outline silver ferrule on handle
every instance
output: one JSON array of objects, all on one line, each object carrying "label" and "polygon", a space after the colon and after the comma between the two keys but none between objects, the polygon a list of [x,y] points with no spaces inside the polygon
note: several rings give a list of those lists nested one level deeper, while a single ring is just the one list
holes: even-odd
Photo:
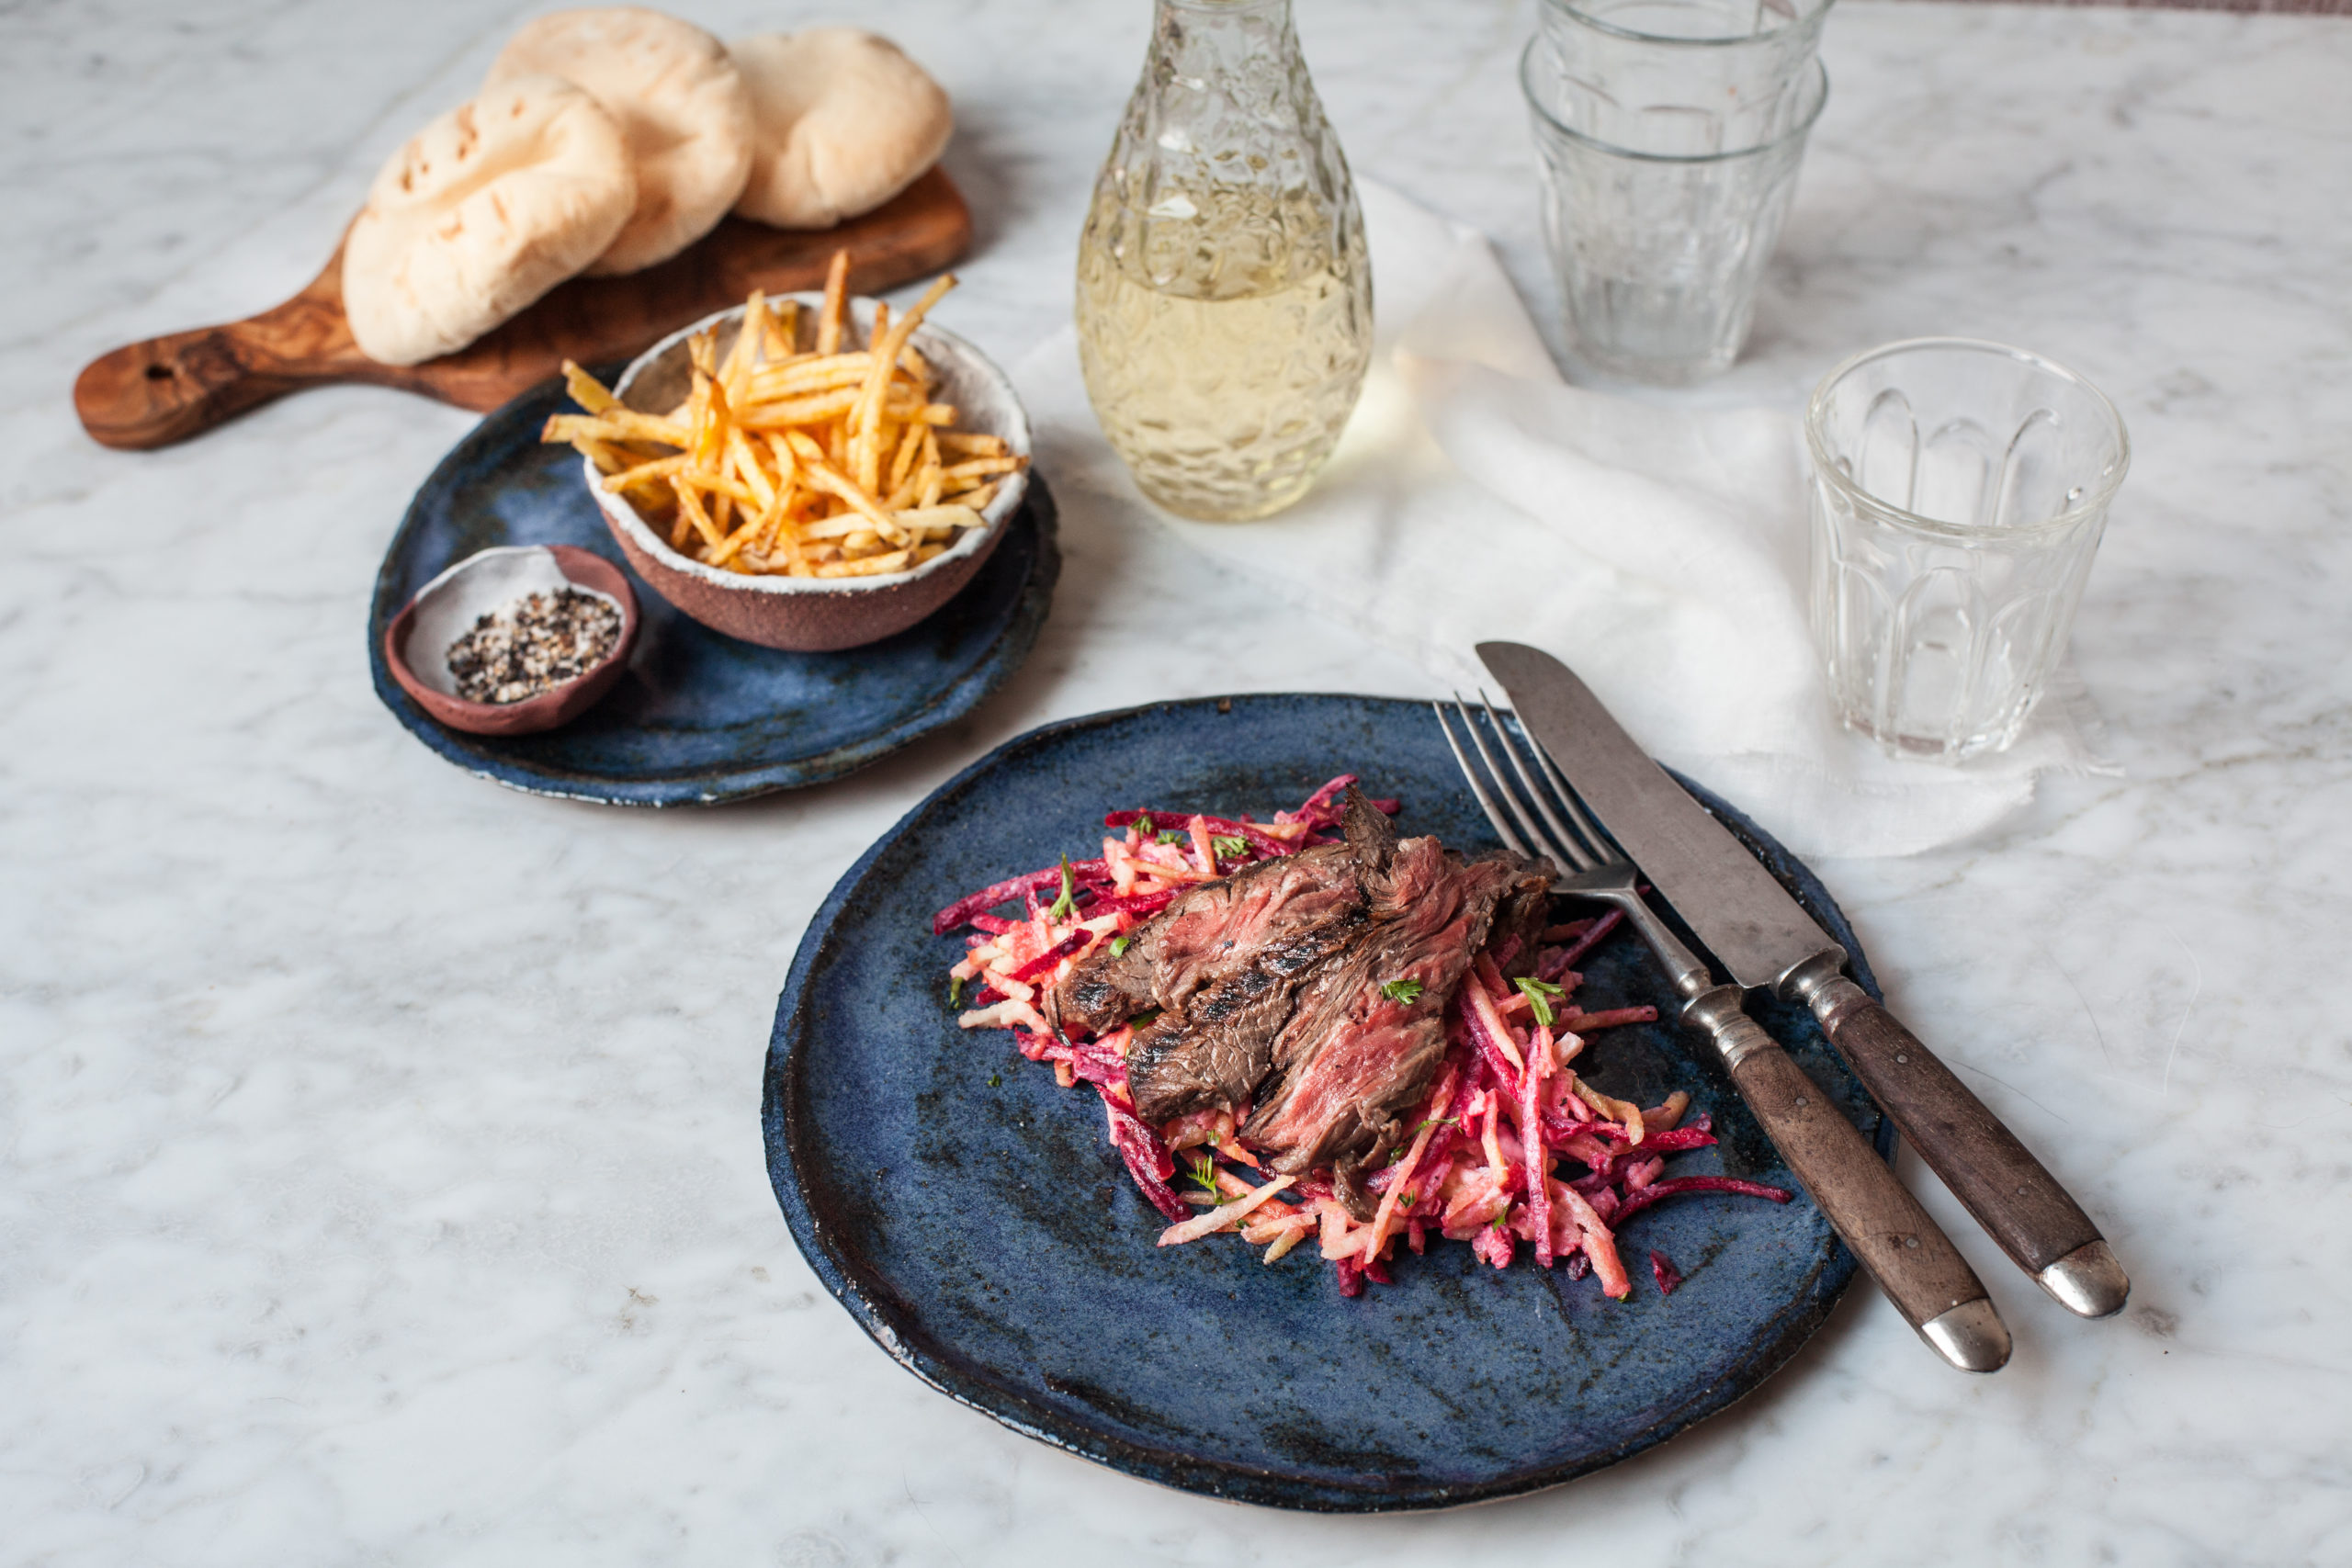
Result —
[{"label": "silver ferrule on handle", "polygon": [[1743,993],[1736,986],[1725,985],[1712,987],[1687,1000],[1680,1017],[1686,1025],[1705,1033],[1716,1046],[1727,1068],[1734,1068],[1756,1051],[1776,1043],[1761,1026],[1743,1011]]},{"label": "silver ferrule on handle", "polygon": [[1843,975],[1848,956],[1843,947],[1832,946],[1798,963],[1781,974],[1770,988],[1783,999],[1797,1000],[1813,1010],[1826,1032],[1831,1025],[1833,1012],[1839,1010],[1838,1003],[1850,1006],[1850,999],[1827,995],[1827,988],[1833,981],[1844,984],[1867,1001],[1867,995]]}]

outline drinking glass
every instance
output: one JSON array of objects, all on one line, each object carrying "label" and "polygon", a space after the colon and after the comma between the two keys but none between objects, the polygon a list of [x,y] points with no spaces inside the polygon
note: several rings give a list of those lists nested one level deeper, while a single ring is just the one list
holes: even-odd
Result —
[{"label": "drinking glass", "polygon": [[1563,96],[1574,114],[1572,128],[1610,145],[1656,152],[1705,153],[1752,147],[1770,139],[1815,56],[1832,0],[1543,0],[1538,21],[1553,69],[1573,88]]},{"label": "drinking glass", "polygon": [[1810,614],[1841,722],[1876,739],[1888,754],[1957,761],[2006,748],[2017,739],[2061,659],[2111,502],[2130,463],[2127,430],[2111,400],[2074,372],[2018,348],[1962,338],[1900,341],[1855,356],[1830,372],[1809,400],[1804,431],[1814,473]]},{"label": "drinking glass", "polygon": [[1792,87],[1751,111],[1671,113],[1657,102],[1630,108],[1561,71],[1541,34],[1522,57],[1521,76],[1544,165],[1545,234],[1576,355],[1606,376],[1660,385],[1685,385],[1729,368],[1749,331],[1756,292],[1792,198],[1807,134],[1826,101],[1828,79],[1818,59],[1804,58]]}]

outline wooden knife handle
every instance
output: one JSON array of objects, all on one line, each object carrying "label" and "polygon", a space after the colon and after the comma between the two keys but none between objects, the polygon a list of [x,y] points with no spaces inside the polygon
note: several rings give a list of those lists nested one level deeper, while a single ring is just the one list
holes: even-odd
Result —
[{"label": "wooden knife handle", "polygon": [[1892,1169],[1862,1138],[1842,1111],[1759,1027],[1745,1020],[1758,1038],[1743,1043],[1730,1070],[1734,1082],[1806,1191],[1910,1325],[1949,1360],[1966,1371],[1990,1372],[2007,1362],[2010,1337],[1977,1274]]},{"label": "wooden knife handle", "polygon": [[1833,973],[1826,977],[1801,976],[1793,988],[1810,1005],[1835,1046],[1923,1159],[2015,1262],[2070,1309],[2086,1316],[2104,1316],[2122,1307],[2130,1284],[2088,1216],[2055,1179],[1963,1083],[1899,1021],[1851,980]]}]

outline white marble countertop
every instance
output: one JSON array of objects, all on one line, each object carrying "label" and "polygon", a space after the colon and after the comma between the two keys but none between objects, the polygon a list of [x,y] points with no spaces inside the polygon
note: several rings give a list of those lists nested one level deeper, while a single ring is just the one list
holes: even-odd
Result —
[{"label": "white marble countertop", "polygon": [[[375,565],[410,493],[471,416],[378,389],[312,392],[170,451],[112,454],[79,434],[67,390],[85,359],[129,339],[252,311],[309,278],[385,152],[468,88],[520,12],[510,5],[234,0],[195,9],[125,2],[0,12],[0,163],[15,215],[0,269],[0,1562],[1320,1562],[2295,1563],[2352,1561],[2346,1179],[2352,1074],[2337,970],[2352,935],[2352,22],[2323,18],[1849,2],[1826,29],[1833,89],[1746,362],[1705,396],[1792,400],[1829,362],[1876,340],[1947,330],[2024,342],[2085,370],[2119,398],[2138,449],[2075,643],[2127,776],[2057,782],[2006,831],[1915,861],[1823,863],[1894,998],[2099,1216],[2139,1282],[2125,1317],[2086,1325],[2041,1300],[1915,1165],[1905,1168],[1995,1288],[2020,1340],[2007,1371],[1973,1382],[1937,1366],[1866,1281],[1785,1372],[1736,1409],[1640,1459],[1553,1494],[1443,1517],[1344,1521],[1247,1510],[1149,1487],[1025,1440],[922,1387],[867,1341],[803,1267],[766,1188],[755,1111],[773,1001],[807,916],[871,837],[978,751],[1043,720],[1159,696],[1258,688],[1426,692],[1415,668],[1292,615],[1153,533],[1071,530],[1055,612],[1026,670],[971,718],[841,785],[711,812],[627,813],[528,799],[460,774],[413,742],[372,696],[362,636]],[[865,10],[946,80],[962,120],[949,160],[981,223],[951,322],[1009,363],[1066,319],[1080,203],[1144,50],[1145,6],[905,0]],[[1356,167],[1491,233],[1550,329],[1527,144],[1511,72],[1528,4],[1300,0],[1309,60]],[[820,18],[809,6],[686,5],[722,33]]]}]

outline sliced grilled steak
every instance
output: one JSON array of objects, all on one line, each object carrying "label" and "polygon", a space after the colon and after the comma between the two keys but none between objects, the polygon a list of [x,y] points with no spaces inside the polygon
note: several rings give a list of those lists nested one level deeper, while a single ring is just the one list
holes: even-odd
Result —
[{"label": "sliced grilled steak", "polygon": [[1045,1015],[1056,1028],[1102,1033],[1148,1008],[1182,1009],[1193,995],[1250,966],[1261,950],[1364,904],[1362,878],[1366,870],[1384,867],[1396,839],[1387,819],[1351,787],[1343,816],[1343,841],[1252,864],[1227,877],[1189,890],[1133,932],[1122,954],[1100,946],[1049,994]]},{"label": "sliced grilled steak", "polygon": [[1182,1009],[1164,1011],[1132,1038],[1126,1056],[1128,1084],[1139,1116],[1154,1124],[1202,1109],[1237,1110],[1250,1100],[1271,1067],[1272,1042],[1292,1015],[1298,990],[1317,969],[1342,952],[1366,923],[1363,904],[1352,902],[1311,923],[1292,926],[1258,953],[1254,961],[1193,995]]},{"label": "sliced grilled steak", "polygon": [[[1398,845],[1388,874],[1368,878],[1369,919],[1357,938],[1305,988],[1272,1053],[1279,1082],[1261,1101],[1241,1134],[1244,1143],[1273,1156],[1272,1169],[1289,1175],[1330,1160],[1342,1201],[1369,1218],[1369,1205],[1359,1182],[1407,1134],[1400,1122],[1426,1095],[1445,1054],[1443,1010],[1489,935],[1498,908],[1507,906],[1514,921],[1542,899],[1552,879],[1548,866],[1510,855],[1464,863],[1447,854],[1434,839],[1422,837]],[[1401,980],[1421,987],[1408,1001],[1383,989]]]},{"label": "sliced grilled steak", "polygon": [[1494,910],[1485,947],[1508,953],[1499,965],[1506,977],[1513,978],[1534,973],[1542,932],[1550,922],[1553,874],[1549,860],[1537,863],[1546,873],[1540,880],[1527,879],[1507,893]]},{"label": "sliced grilled steak", "polygon": [[1157,1004],[1162,1012],[1129,1043],[1126,1077],[1139,1116],[1155,1123],[1205,1108],[1238,1111],[1249,1102],[1272,1065],[1272,1043],[1291,1016],[1299,987],[1343,951],[1366,920],[1366,880],[1382,873],[1395,846],[1395,834],[1383,815],[1352,792],[1343,813],[1343,842],[1253,866],[1221,884],[1203,886],[1136,931],[1120,960],[1075,971],[1062,988],[1065,1018],[1083,1010],[1094,1020]]}]

